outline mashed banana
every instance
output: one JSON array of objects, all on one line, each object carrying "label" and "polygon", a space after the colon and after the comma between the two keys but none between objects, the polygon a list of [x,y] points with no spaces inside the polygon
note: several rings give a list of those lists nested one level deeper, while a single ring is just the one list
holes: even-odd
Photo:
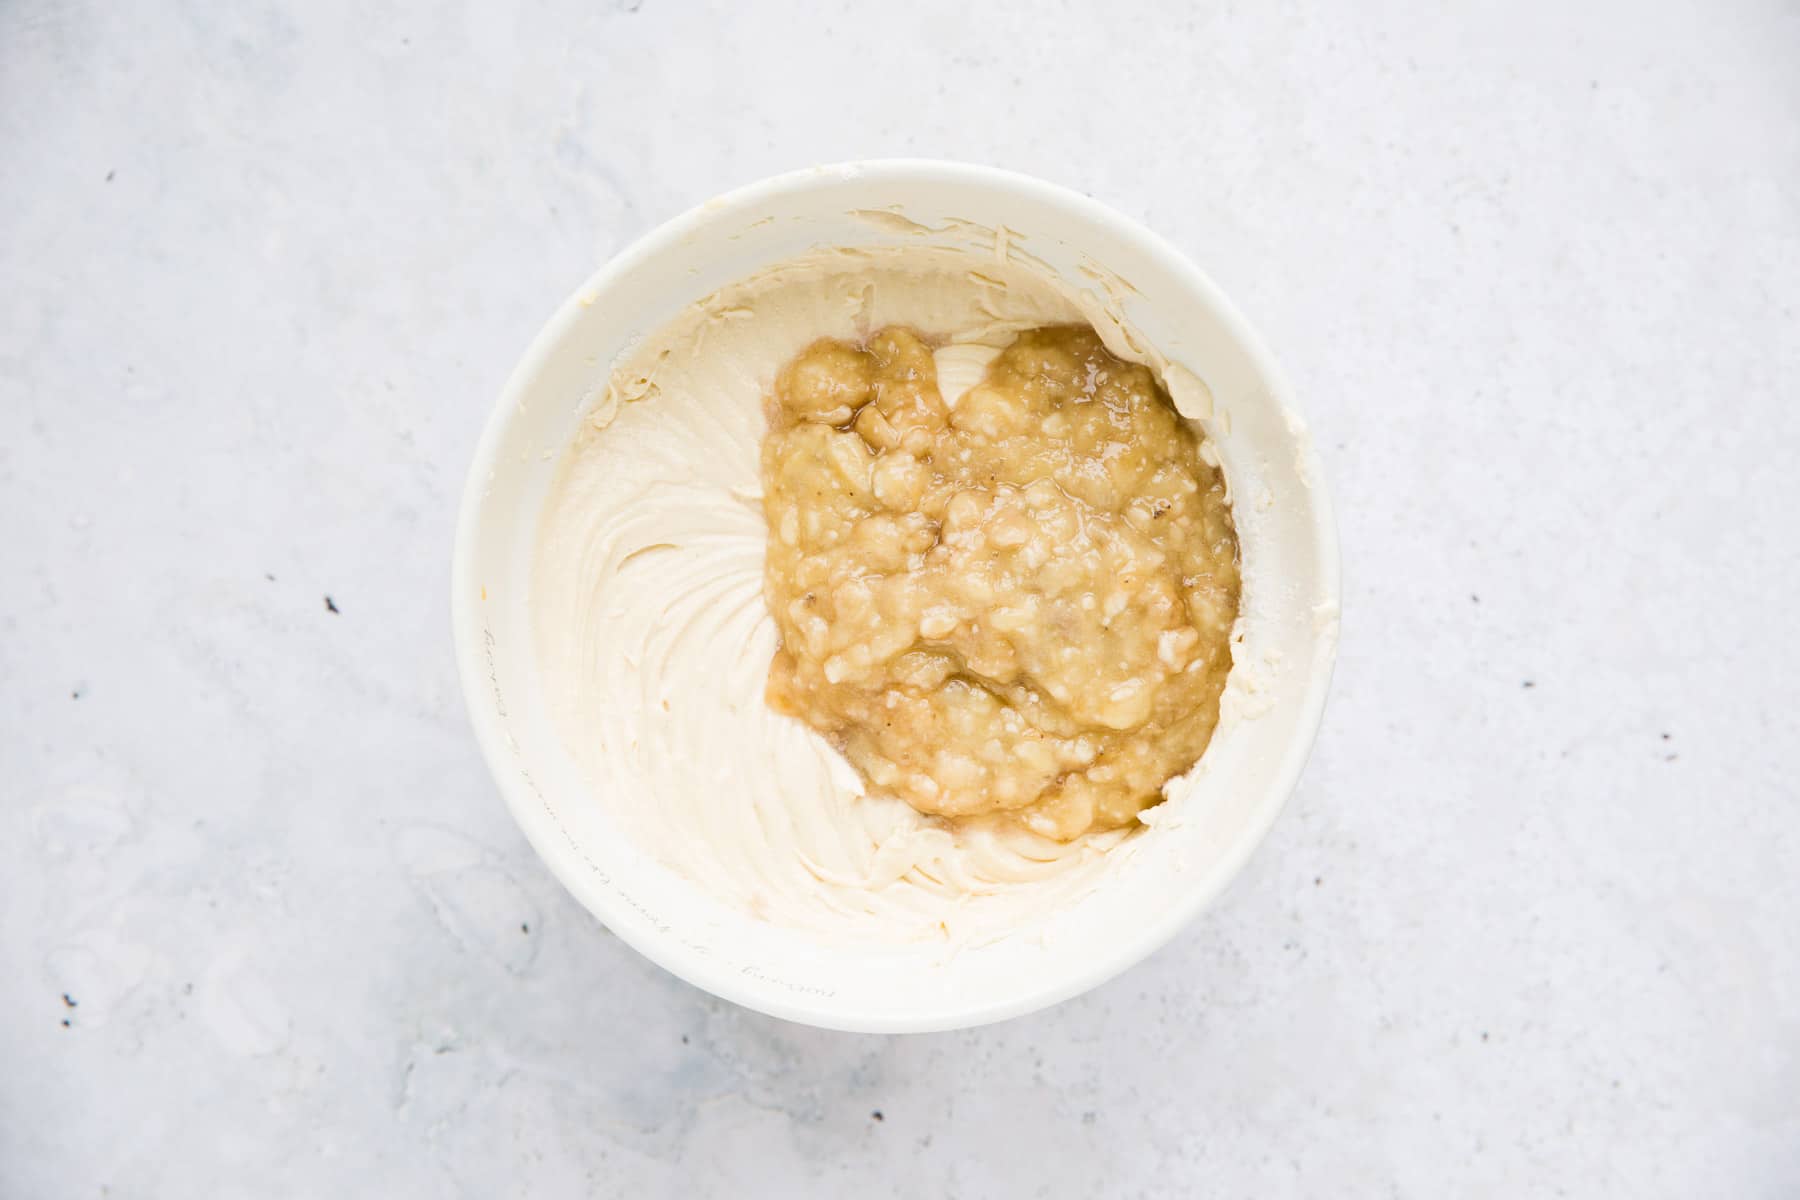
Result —
[{"label": "mashed banana", "polygon": [[875,792],[896,796],[923,813],[953,818],[1006,812],[1034,831],[1060,840],[1129,824],[1202,755],[1217,721],[1240,590],[1236,537],[1223,480],[1148,368],[1113,357],[1090,328],[1066,324],[1022,332],[952,407],[940,393],[932,344],[902,326],[882,329],[861,346],[830,338],[813,343],[780,371],[762,454],[767,544],[764,592],[781,637],[768,677],[768,702],[832,738]]}]

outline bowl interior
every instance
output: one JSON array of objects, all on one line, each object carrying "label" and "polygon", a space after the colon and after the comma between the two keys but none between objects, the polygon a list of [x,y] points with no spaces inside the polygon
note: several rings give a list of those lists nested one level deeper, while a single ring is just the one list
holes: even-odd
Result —
[{"label": "bowl interior", "polygon": [[[460,668],[476,733],[516,818],[559,879],[618,935],[660,964],[707,990],[765,1012],[828,1027],[880,1031],[959,1027],[1029,1011],[1095,985],[1157,948],[1220,890],[1262,837],[1295,783],[1316,729],[1336,644],[1336,541],[1311,446],[1272,360],[1218,291],[1180,255],[1140,228],[1083,197],[1024,177],[956,164],[897,162],[817,169],[760,183],[706,204],[649,235],[589,280],[556,314],[515,371],[481,441],[461,512],[453,580],[453,620]],[[1217,406],[1207,425],[1233,493],[1245,567],[1244,611],[1224,719],[1205,757],[1157,822],[1098,888],[1052,917],[1032,934],[974,947],[823,945],[813,935],[770,925],[731,909],[634,849],[578,774],[544,710],[531,633],[528,583],[541,506],[572,432],[619,354],[702,296],[758,270],[822,247],[919,244],[965,245],[1002,225],[1013,245],[1074,288],[1099,295],[1107,277],[1130,282],[1114,295],[1127,320],[1163,354],[1203,378]]]}]

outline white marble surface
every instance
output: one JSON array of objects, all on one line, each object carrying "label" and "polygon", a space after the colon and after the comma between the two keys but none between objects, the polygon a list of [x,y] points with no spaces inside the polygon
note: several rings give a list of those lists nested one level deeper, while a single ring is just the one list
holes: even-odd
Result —
[{"label": "white marble surface", "polygon": [[[1796,1196],[1800,1189],[1800,799],[1795,786],[1800,397],[1800,15],[1792,2],[1358,6],[930,3],[914,8],[551,2],[535,6],[12,2],[0,7],[0,414],[0,1196],[1106,1195]],[[1347,594],[1338,685],[1314,761],[1288,814],[1223,903],[1156,958],[1088,997],[993,1029],[901,1039],[828,1035],[719,1004],[640,961],[561,894],[506,817],[468,735],[448,650],[447,560],[459,480],[492,397],[538,323],[595,264],[653,223],[725,187],[811,161],[897,154],[953,156],[1021,168],[1084,189],[1161,230],[1215,275],[1284,357],[1320,439],[1342,518]]]}]

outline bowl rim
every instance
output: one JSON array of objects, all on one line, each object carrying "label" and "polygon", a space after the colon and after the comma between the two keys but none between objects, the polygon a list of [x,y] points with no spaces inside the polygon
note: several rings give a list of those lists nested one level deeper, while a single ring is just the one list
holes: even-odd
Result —
[{"label": "bowl rim", "polygon": [[[1215,901],[1236,878],[1288,805],[1316,741],[1336,662],[1336,639],[1315,660],[1294,728],[1263,804],[1204,884],[1180,895],[1154,918],[1123,933],[1103,959],[1005,1000],[964,1007],[946,1004],[913,1018],[888,1015],[859,1016],[812,997],[794,997],[653,933],[642,935],[631,921],[617,920],[612,896],[587,885],[581,866],[512,767],[510,741],[497,712],[483,702],[482,627],[473,598],[477,591],[474,552],[486,483],[522,396],[584,310],[584,299],[601,294],[622,276],[714,222],[756,207],[767,197],[854,181],[938,182],[1020,193],[1129,243],[1161,262],[1210,307],[1213,315],[1269,383],[1269,396],[1285,413],[1294,414],[1292,390],[1278,362],[1236,307],[1202,270],[1169,241],[1132,218],[1067,187],[1007,169],[937,158],[886,158],[807,167],[766,177],[705,200],[639,236],[572,291],[536,335],[510,373],[484,425],[462,487],[450,569],[452,640],[464,702],[482,755],[516,823],[557,881],[631,949],[688,983],[725,1000],[774,1017],[839,1031],[878,1033],[928,1032],[973,1027],[1035,1012],[1098,987],[1154,954]],[[1305,446],[1320,594],[1341,612],[1341,551],[1329,488],[1314,445]]]}]

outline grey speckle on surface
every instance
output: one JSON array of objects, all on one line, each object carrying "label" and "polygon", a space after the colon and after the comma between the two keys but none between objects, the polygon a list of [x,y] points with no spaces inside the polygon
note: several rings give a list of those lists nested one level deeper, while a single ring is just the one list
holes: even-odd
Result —
[{"label": "grey speckle on surface", "polygon": [[[0,9],[0,546],[0,726],[7,730],[0,823],[0,1195],[915,1195],[1788,1196],[1800,1194],[1800,818],[1793,779],[1797,480],[1800,433],[1800,9],[1779,3],[1440,6],[1128,5],[922,4],[906,14],[782,4],[413,4],[75,5],[19,0]],[[466,728],[449,646],[446,568],[460,481],[496,392],[544,318],[594,266],[657,220],[754,177],[823,160],[929,154],[996,163],[1053,178],[1141,218],[1192,256],[1237,301],[1283,360],[1325,457],[1344,537],[1345,616],[1333,705],[1293,805],[1220,904],[1147,964],[1056,1010],[969,1033],[885,1039],[814,1032],[731,1008],[673,980],[596,927],[548,877],[504,811]],[[304,579],[356,598],[353,620],[324,620]]]}]

